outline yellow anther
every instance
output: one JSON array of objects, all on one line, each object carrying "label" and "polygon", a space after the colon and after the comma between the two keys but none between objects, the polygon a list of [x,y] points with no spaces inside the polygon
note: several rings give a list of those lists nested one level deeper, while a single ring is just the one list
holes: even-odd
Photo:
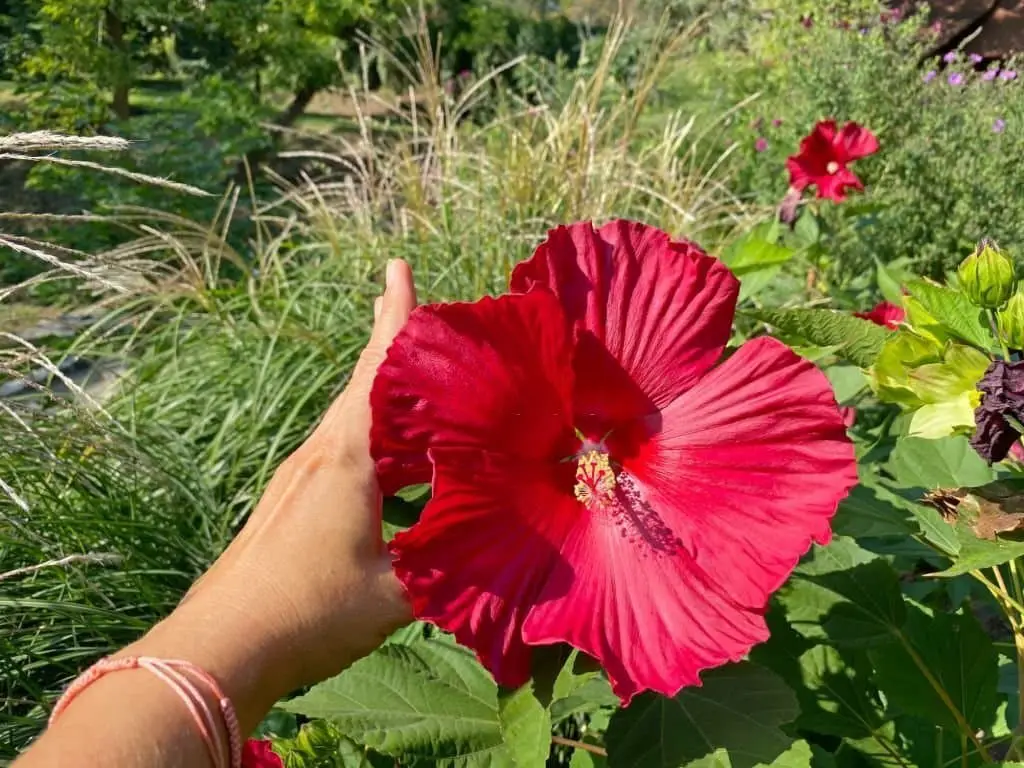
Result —
[{"label": "yellow anther", "polygon": [[578,458],[574,494],[577,500],[584,504],[588,504],[592,502],[609,502],[614,500],[614,491],[616,487],[616,481],[614,472],[610,465],[608,455],[598,450],[589,450]]},{"label": "yellow anther", "polygon": [[836,161],[830,161],[826,166],[826,170],[829,175],[834,175],[839,170],[840,166]]}]

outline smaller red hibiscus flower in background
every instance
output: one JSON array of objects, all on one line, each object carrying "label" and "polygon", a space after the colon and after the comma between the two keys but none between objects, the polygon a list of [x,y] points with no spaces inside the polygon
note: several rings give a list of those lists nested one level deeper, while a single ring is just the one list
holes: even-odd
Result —
[{"label": "smaller red hibiscus flower in background", "polygon": [[878,140],[869,130],[854,122],[847,122],[840,131],[834,119],[818,122],[812,132],[801,141],[799,153],[786,159],[791,188],[800,191],[815,185],[818,198],[827,198],[839,203],[845,199],[845,189],[863,190],[863,183],[848,167],[849,163],[877,152],[879,148]]},{"label": "smaller red hibiscus flower in background", "polygon": [[249,739],[244,746],[242,757],[242,768],[285,768],[282,759],[273,751],[271,742],[266,740]]},{"label": "smaller red hibiscus flower in background", "polygon": [[868,320],[877,325],[883,326],[890,329],[896,329],[901,322],[905,320],[906,316],[905,310],[899,306],[886,301],[882,301],[871,310],[867,312],[854,313],[854,316],[863,319]]}]

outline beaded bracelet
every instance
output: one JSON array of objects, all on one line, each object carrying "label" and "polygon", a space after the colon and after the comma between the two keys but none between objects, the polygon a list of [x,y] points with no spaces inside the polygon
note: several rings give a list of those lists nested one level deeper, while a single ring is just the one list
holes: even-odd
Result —
[{"label": "beaded bracelet", "polygon": [[[110,673],[131,669],[145,669],[169,686],[186,705],[209,752],[214,768],[241,768],[242,745],[239,725],[233,704],[211,675],[190,662],[179,660],[166,660],[150,657],[127,656],[102,659],[87,670],[71,684],[55,705],[49,720],[51,726],[75,699],[90,685]],[[221,717],[228,736],[227,750],[209,704],[197,687],[196,682],[206,686],[217,701]],[[228,761],[225,765],[225,754]]]}]

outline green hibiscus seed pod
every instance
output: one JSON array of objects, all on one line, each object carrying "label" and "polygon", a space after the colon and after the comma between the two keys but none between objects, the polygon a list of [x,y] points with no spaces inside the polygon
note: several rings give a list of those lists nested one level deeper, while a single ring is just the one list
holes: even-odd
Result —
[{"label": "green hibiscus seed pod", "polygon": [[1016,289],[1016,281],[1013,262],[991,242],[983,241],[975,252],[965,259],[960,265],[957,273],[961,287],[971,301],[977,306],[987,309],[998,309],[1008,301]]},{"label": "green hibiscus seed pod", "polygon": [[1005,307],[998,312],[997,321],[999,333],[1009,348],[1019,350],[1024,349],[1024,293],[1018,291],[1011,296]]}]

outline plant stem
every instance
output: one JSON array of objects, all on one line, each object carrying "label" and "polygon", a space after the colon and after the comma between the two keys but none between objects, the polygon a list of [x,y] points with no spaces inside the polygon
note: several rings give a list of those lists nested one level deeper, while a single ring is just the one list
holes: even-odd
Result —
[{"label": "plant stem", "polygon": [[997,318],[994,310],[990,309],[986,310],[989,320],[991,329],[998,342],[1005,361],[1009,362],[1011,358],[1008,348],[1002,336],[999,332]]},{"label": "plant stem", "polygon": [[560,745],[567,746],[586,751],[599,756],[607,757],[607,750],[602,747],[584,742],[555,735],[551,737],[551,743]]},{"label": "plant stem", "polygon": [[985,586],[999,603],[1012,627],[1016,628],[1013,610],[1024,615],[1024,606],[1012,598],[1006,588],[998,569],[993,568],[998,585],[993,583],[979,570],[971,571],[970,575]]}]

